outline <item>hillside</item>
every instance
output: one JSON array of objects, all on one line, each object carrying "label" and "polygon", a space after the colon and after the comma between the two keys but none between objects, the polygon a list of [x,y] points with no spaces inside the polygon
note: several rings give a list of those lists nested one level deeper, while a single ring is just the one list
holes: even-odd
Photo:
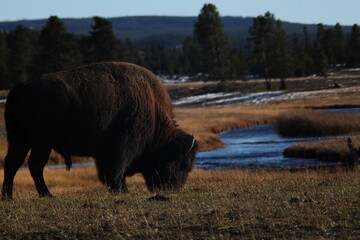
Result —
[{"label": "hillside", "polygon": [[[128,38],[140,45],[164,44],[170,46],[175,46],[179,44],[188,36],[192,35],[194,22],[197,17],[184,17],[162,16],[138,16],[134,17],[124,17],[108,18],[112,23],[115,34],[122,39]],[[223,17],[222,19],[226,32],[232,40],[235,47],[243,47],[248,34],[248,30],[253,21],[252,17]],[[87,34],[91,29],[93,22],[92,18],[70,19],[62,19],[68,31],[77,34]],[[8,22],[0,22],[0,31],[8,31],[13,29],[20,24],[32,29],[39,30],[46,24],[47,19],[42,19],[38,20],[24,20]],[[290,36],[295,32],[302,32],[304,24],[283,22],[284,28]],[[315,35],[316,29],[316,24],[307,25],[311,37]],[[345,33],[350,32],[350,27],[342,27]]]}]

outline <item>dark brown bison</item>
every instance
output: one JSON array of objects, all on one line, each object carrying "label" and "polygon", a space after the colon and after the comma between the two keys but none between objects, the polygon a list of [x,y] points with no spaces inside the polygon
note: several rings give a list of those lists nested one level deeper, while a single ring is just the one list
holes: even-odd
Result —
[{"label": "dark brown bison", "polygon": [[8,151],[5,161],[2,193],[3,199],[12,198],[14,177],[19,168],[23,163],[29,150],[31,149],[28,165],[37,190],[40,196],[51,196],[43,177],[43,170],[52,148],[63,155],[68,166],[71,162],[71,156],[91,156],[95,158],[99,179],[113,191],[126,190],[125,177],[138,173],[142,173],[149,190],[164,189],[178,190],[183,186],[192,167],[197,149],[197,144],[194,138],[180,129],[175,122],[170,98],[167,92],[155,75],[143,68],[133,64],[112,62],[94,64],[77,68],[73,70],[44,75],[40,80],[22,83],[12,89],[8,96],[5,109],[5,118],[8,142]]}]

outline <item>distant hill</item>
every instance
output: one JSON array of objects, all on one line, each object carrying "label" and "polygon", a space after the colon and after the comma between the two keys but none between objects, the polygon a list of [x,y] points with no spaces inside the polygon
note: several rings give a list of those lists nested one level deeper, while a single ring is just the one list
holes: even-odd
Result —
[{"label": "distant hill", "polygon": [[[160,16],[137,16],[135,17],[127,17],[107,18],[112,22],[114,31],[117,36],[122,39],[128,38],[137,44],[143,46],[157,44],[164,44],[170,46],[175,46],[181,44],[186,37],[192,35],[193,27],[196,17],[182,17]],[[226,32],[231,39],[235,47],[243,47],[248,34],[248,30],[254,19],[250,17],[223,17],[222,19]],[[77,34],[88,34],[93,23],[93,18],[83,18],[79,19],[73,18],[61,19],[64,23],[68,31]],[[14,29],[17,25],[21,24],[29,28],[39,30],[46,24],[47,19],[41,19],[39,20],[24,20],[8,22],[0,22],[0,31],[8,31]],[[283,22],[283,26],[289,35],[297,32],[301,33],[305,24]],[[316,31],[316,24],[306,24],[309,30],[310,36],[314,36]],[[342,27],[345,33],[350,32],[351,27]]]}]

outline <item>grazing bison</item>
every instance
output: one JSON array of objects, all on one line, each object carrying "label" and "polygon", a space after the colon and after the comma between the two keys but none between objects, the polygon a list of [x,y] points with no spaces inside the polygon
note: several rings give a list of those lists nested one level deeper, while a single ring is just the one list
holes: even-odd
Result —
[{"label": "grazing bison", "polygon": [[170,98],[167,92],[154,74],[144,68],[128,63],[110,62],[94,64],[77,68],[73,70],[54,73],[45,75],[39,80],[19,84],[11,90],[8,96],[5,109],[5,116],[7,135],[9,145],[4,168],[4,181],[2,191],[3,199],[12,198],[14,176],[26,158],[27,153],[31,150],[28,165],[37,190],[40,196],[51,196],[43,177],[43,170],[48,160],[52,148],[64,156],[67,165],[71,165],[71,156],[93,156],[95,160],[99,179],[113,191],[126,190],[125,177],[138,173],[142,174],[149,190],[166,189],[177,190],[183,186],[192,167],[197,149],[197,144],[194,138],[180,129],[175,122]]}]

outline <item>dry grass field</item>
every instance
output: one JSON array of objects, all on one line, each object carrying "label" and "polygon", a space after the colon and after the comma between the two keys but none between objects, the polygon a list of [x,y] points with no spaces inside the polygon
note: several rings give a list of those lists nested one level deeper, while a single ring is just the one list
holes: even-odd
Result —
[{"label": "dry grass field", "polygon": [[[130,194],[111,195],[98,181],[94,167],[72,169],[69,173],[63,169],[46,169],[45,178],[55,198],[38,198],[36,191],[28,170],[24,168],[19,171],[15,179],[14,201],[0,201],[0,239],[360,239],[360,169],[351,170],[339,167],[296,171],[238,171],[234,170],[218,171],[209,171],[194,169],[191,173],[183,191],[178,193],[151,193],[146,190],[142,177],[138,175],[129,178],[128,183]],[[348,88],[323,90],[329,93],[317,98],[295,99],[258,104],[245,104],[203,107],[192,107],[176,108],[175,113],[178,124],[188,132],[195,134],[202,150],[220,148],[223,144],[217,135],[220,131],[263,123],[272,123],[281,115],[289,111],[318,107],[341,106],[345,105],[360,106],[360,89],[355,81],[354,86]],[[0,118],[0,162],[4,158],[6,151],[6,142],[4,130],[4,120]],[[294,82],[294,86],[301,86],[300,82]],[[360,140],[354,139],[355,144],[360,144]],[[3,108],[0,108],[0,114],[3,115]],[[0,180],[4,172],[0,171]]]},{"label": "dry grass field", "polygon": [[55,195],[55,198],[38,198],[32,185],[28,171],[21,170],[16,178],[15,201],[0,201],[0,239],[360,239],[360,195],[359,191],[360,171],[346,171],[342,169],[320,170],[311,170],[295,172],[283,171],[274,172],[220,171],[211,171],[195,170],[191,173],[185,189],[179,193],[162,193],[152,194],[146,191],[141,177],[135,176],[129,179],[130,194],[114,195],[107,192],[105,188],[97,182],[95,168],[82,168],[69,171],[47,169],[45,173],[50,188]]}]

